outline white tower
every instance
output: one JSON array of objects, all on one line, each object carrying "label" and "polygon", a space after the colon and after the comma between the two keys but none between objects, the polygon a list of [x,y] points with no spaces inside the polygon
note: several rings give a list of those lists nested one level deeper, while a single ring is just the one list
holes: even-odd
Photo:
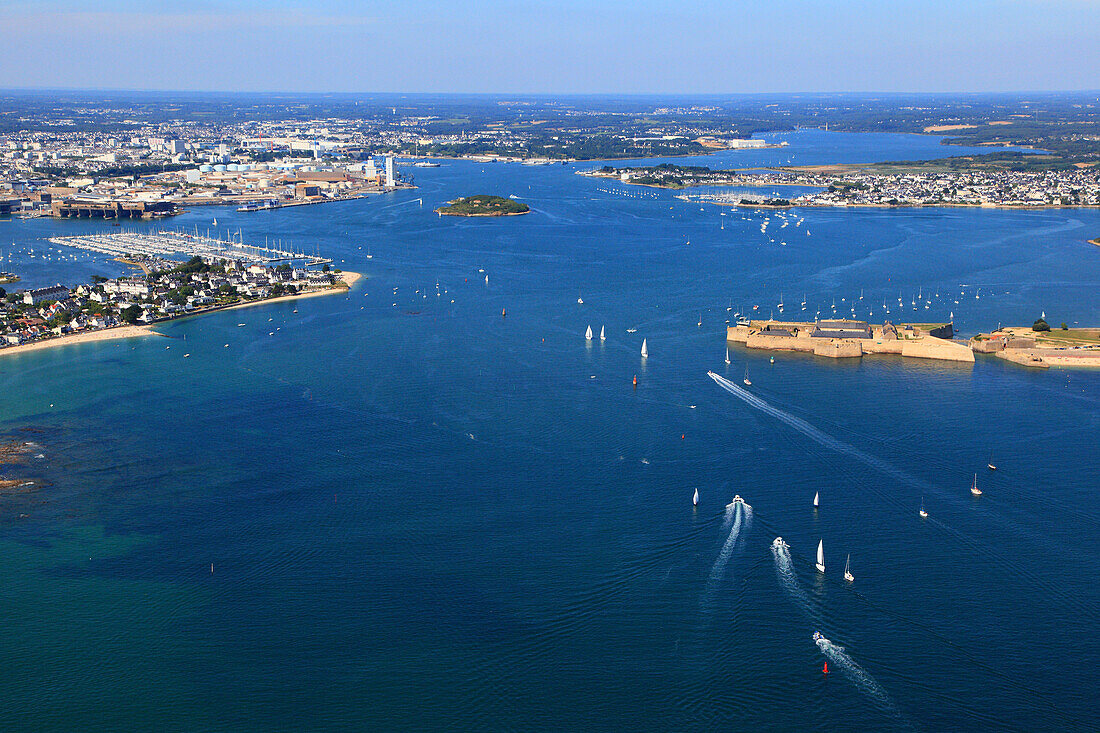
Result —
[{"label": "white tower", "polygon": [[393,156],[386,156],[385,161],[386,187],[395,187],[394,164],[394,160]]}]

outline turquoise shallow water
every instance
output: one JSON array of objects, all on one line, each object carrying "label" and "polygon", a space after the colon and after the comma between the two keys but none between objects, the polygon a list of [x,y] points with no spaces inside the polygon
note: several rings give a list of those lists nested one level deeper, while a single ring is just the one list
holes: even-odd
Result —
[{"label": "turquoise shallow water", "polygon": [[[215,211],[222,226],[317,246],[366,276],[349,294],[258,307],[166,324],[164,337],[78,346],[0,360],[0,431],[38,442],[45,458],[30,467],[50,483],[34,495],[0,497],[1,610],[10,628],[0,641],[6,671],[0,719],[6,729],[296,730],[429,729],[1090,729],[1097,646],[1100,517],[1094,492],[1100,375],[1093,371],[1030,372],[985,357],[969,366],[879,358],[843,362],[733,350],[725,366],[723,334],[729,303],[771,309],[782,290],[789,315],[831,303],[878,303],[939,292],[920,320],[954,316],[964,334],[1003,322],[1100,322],[1100,251],[1084,241],[1100,233],[1100,212],[1082,211],[802,210],[803,224],[759,234],[763,214],[692,205],[573,175],[578,167],[453,163],[414,170],[420,189],[361,201],[254,214]],[[735,163],[854,161],[942,156],[936,141],[912,136],[838,135],[807,131],[789,136],[791,148],[743,155]],[[476,191],[520,196],[535,212],[501,221],[437,218],[432,207]],[[19,261],[30,285],[109,273],[106,263]],[[67,222],[0,223],[0,240],[23,250],[41,236],[102,226]],[[707,379],[709,368],[739,384],[747,365],[752,403]],[[791,544],[790,570],[768,548],[777,534]],[[200,208],[178,223],[206,227],[213,210]],[[752,504],[752,515],[725,511],[735,492]],[[608,327],[606,343],[584,343],[588,325]],[[828,572],[817,576],[811,557],[821,538]],[[857,581],[847,588],[840,576],[848,552]],[[975,470],[986,494],[974,500],[967,490]],[[845,650],[814,646],[815,629]],[[984,469],[992,449],[999,471]],[[922,495],[931,517],[917,517]]]}]

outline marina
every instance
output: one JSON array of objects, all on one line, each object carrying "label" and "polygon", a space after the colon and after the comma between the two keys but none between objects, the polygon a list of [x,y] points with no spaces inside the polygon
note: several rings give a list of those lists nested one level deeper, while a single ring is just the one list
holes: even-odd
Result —
[{"label": "marina", "polygon": [[270,265],[293,263],[303,267],[320,266],[331,263],[331,259],[286,249],[282,243],[275,245],[266,242],[262,245],[245,244],[239,233],[222,239],[199,233],[197,227],[193,233],[180,230],[160,230],[154,233],[121,232],[49,237],[48,241],[53,244],[84,250],[112,257],[132,260],[145,258],[200,257],[206,260],[238,260],[247,264]]}]

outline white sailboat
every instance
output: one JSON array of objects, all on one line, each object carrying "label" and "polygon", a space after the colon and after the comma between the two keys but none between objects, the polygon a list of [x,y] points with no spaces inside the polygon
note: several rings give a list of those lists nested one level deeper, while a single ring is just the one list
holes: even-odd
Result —
[{"label": "white sailboat", "polygon": [[579,304],[583,304],[584,303],[583,298],[579,296],[577,300],[578,305]]},{"label": "white sailboat", "polygon": [[215,216],[212,221],[212,226],[217,226],[217,220]]},{"label": "white sailboat", "polygon": [[819,540],[819,545],[817,549],[816,562],[815,567],[818,572],[824,573],[825,571],[823,548],[823,540]]},{"label": "white sailboat", "polygon": [[991,450],[989,461],[987,465],[988,469],[992,471],[998,470],[996,466],[993,462],[993,451]]},{"label": "white sailboat", "polygon": [[644,338],[640,353],[643,358],[648,358],[647,340]]},{"label": "white sailboat", "polygon": [[605,330],[604,326],[601,326],[600,337],[601,342],[606,340]]},{"label": "white sailboat", "polygon": [[974,480],[970,491],[972,495],[977,496],[982,496],[982,491],[977,487],[976,478],[977,474],[975,472],[974,476]]},{"label": "white sailboat", "polygon": [[929,516],[924,506],[923,497],[922,498],[921,504],[919,512],[920,517],[925,518]]},{"label": "white sailboat", "polygon": [[748,368],[746,366],[745,375],[743,379],[743,383],[747,386],[751,386],[752,384],[749,378],[748,372]]},{"label": "white sailboat", "polygon": [[593,338],[593,333],[590,325],[589,325],[586,330],[585,337],[587,341],[591,341]]},{"label": "white sailboat", "polygon": [[697,506],[699,501],[699,493],[697,487],[694,491],[693,498],[692,500],[693,506]]},{"label": "white sailboat", "polygon": [[815,495],[813,501],[813,507],[818,509],[819,505],[819,492],[815,492]]},{"label": "white sailboat", "polygon": [[728,366],[731,363],[730,358],[728,346],[726,350],[725,362]]},{"label": "white sailboat", "polygon": [[849,582],[854,581],[854,577],[850,571],[850,553],[847,557],[846,562],[844,574],[844,579]]}]

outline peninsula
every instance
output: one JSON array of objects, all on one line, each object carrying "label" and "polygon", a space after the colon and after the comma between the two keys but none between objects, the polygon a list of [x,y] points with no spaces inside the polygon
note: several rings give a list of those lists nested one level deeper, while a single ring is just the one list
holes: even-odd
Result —
[{"label": "peninsula", "polygon": [[436,213],[443,215],[471,217],[491,217],[520,215],[529,213],[530,209],[527,204],[508,198],[491,195],[475,195],[454,200],[443,206],[435,209]]},{"label": "peninsula", "polygon": [[676,189],[703,186],[716,186],[772,188],[790,186],[812,189],[789,198],[768,198],[736,190],[698,194],[683,194],[677,197],[687,201],[756,208],[764,206],[835,207],[948,207],[1037,208],[1100,207],[1100,168],[1075,168],[1068,170],[1017,171],[1008,169],[978,168],[926,167],[916,164],[889,164],[803,167],[799,168],[713,170],[706,167],[665,164],[660,166],[616,168],[610,166],[583,172],[584,175],[614,179],[626,184]]},{"label": "peninsula", "polygon": [[[327,260],[226,242],[214,249],[216,241],[194,236],[189,244],[178,243],[172,233],[153,235],[124,234],[112,235],[92,235],[51,239],[56,243],[112,254],[125,247],[127,259],[142,266],[143,275],[114,278],[94,277],[92,283],[68,287],[62,284],[8,293],[0,289],[0,354],[17,353],[58,345],[149,335],[153,324],[186,316],[280,300],[347,291],[360,275],[331,269]],[[193,256],[185,262],[171,261],[157,254],[166,248],[190,246]],[[293,257],[319,267],[293,266],[289,260]]]}]

